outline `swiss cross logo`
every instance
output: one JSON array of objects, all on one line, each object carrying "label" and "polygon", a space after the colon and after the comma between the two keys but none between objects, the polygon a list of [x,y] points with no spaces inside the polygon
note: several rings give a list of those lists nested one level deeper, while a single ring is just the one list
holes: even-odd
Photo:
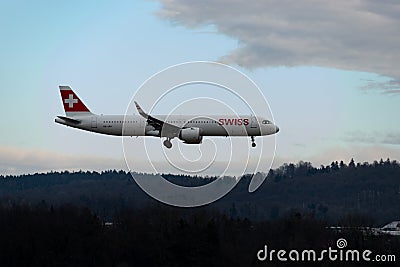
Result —
[{"label": "swiss cross logo", "polygon": [[69,98],[68,99],[64,99],[64,103],[68,104],[68,106],[69,108],[73,108],[74,104],[77,103],[78,103],[78,99],[73,98],[73,94],[69,94]]},{"label": "swiss cross logo", "polygon": [[62,100],[64,107],[65,112],[90,112],[89,110],[83,103],[75,93],[69,88],[61,87],[60,93],[61,93]]}]

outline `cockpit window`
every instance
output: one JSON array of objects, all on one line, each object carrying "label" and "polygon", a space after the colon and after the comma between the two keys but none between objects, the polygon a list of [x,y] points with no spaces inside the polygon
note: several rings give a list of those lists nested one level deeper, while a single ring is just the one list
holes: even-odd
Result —
[{"label": "cockpit window", "polygon": [[263,120],[262,123],[263,124],[271,124],[271,122],[267,120]]}]

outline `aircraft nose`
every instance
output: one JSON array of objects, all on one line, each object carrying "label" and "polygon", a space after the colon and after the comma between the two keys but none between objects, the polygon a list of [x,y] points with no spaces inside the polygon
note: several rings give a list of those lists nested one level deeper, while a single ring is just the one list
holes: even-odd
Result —
[{"label": "aircraft nose", "polygon": [[280,129],[279,128],[279,127],[275,125],[276,131],[275,133],[278,133]]}]

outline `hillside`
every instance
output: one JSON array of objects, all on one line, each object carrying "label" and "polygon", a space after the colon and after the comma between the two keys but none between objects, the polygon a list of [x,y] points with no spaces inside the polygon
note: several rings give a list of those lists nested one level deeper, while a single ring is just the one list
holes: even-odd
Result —
[{"label": "hillside", "polygon": [[[397,162],[388,160],[371,163],[355,164],[352,160],[349,164],[334,162],[330,165],[317,168],[306,162],[300,162],[296,164],[285,164],[279,168],[271,171],[263,185],[255,193],[247,193],[250,177],[244,176],[235,188],[222,199],[203,208],[210,209],[216,209],[231,217],[248,218],[252,220],[276,219],[297,212],[335,223],[380,225],[400,218],[400,166]],[[111,220],[116,212],[126,209],[134,209],[161,204],[146,195],[136,184],[129,174],[122,171],[88,172],[66,172],[13,176],[1,176],[0,183],[0,204],[4,207],[19,205],[35,206],[39,205],[56,206],[71,204],[76,206],[87,207],[104,220]],[[177,184],[192,186],[200,185],[211,181],[213,179],[197,177],[169,175],[164,175],[167,179]]]}]

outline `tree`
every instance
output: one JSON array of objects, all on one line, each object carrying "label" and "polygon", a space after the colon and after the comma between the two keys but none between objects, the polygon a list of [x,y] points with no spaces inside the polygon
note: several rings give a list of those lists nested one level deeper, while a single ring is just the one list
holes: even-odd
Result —
[{"label": "tree", "polygon": [[349,167],[354,168],[355,167],[355,163],[353,158],[352,157],[349,163]]},{"label": "tree", "polygon": [[340,163],[339,167],[340,165],[340,169],[342,169],[346,167],[345,162],[344,164],[343,160],[341,160]]}]

